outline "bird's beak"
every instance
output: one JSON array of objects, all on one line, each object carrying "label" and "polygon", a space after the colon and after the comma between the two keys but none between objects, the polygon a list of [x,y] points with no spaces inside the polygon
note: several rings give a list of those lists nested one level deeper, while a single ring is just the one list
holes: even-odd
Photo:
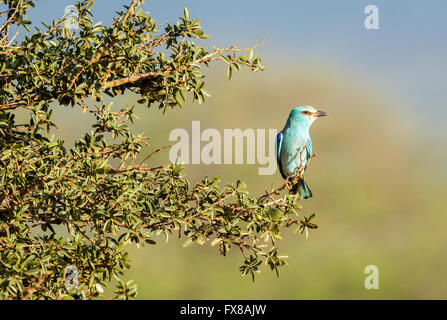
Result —
[{"label": "bird's beak", "polygon": [[319,117],[328,116],[328,113],[324,111],[317,111],[316,116]]}]

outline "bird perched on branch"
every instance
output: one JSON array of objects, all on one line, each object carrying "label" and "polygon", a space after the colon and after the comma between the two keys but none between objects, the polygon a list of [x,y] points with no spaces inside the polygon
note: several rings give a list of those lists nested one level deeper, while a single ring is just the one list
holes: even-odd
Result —
[{"label": "bird perched on branch", "polygon": [[283,130],[278,133],[276,143],[276,157],[279,170],[283,178],[286,179],[286,188],[290,189],[291,194],[299,192],[301,198],[306,199],[312,197],[312,193],[304,179],[303,174],[306,169],[311,157],[313,157],[312,148],[312,142],[309,133],[310,126],[317,118],[328,115],[326,112],[317,110],[311,106],[302,106],[292,109]]}]

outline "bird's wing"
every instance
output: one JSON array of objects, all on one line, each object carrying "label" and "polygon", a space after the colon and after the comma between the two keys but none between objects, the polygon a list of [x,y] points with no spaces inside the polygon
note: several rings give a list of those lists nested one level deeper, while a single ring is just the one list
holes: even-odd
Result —
[{"label": "bird's wing", "polygon": [[301,167],[302,165],[304,169],[303,172],[307,169],[308,164],[312,156],[312,143],[310,138],[309,138],[305,146],[306,150],[306,157],[305,161],[301,163]]},{"label": "bird's wing", "polygon": [[296,157],[297,157],[298,164],[297,169],[302,175],[307,168],[307,166],[309,161],[312,156],[312,143],[310,138],[309,138],[304,146],[298,148],[297,151]]},{"label": "bird's wing", "polygon": [[310,138],[309,139],[306,145],[307,156],[307,160],[309,160],[312,156],[312,142]]},{"label": "bird's wing", "polygon": [[278,133],[276,139],[276,154],[277,164],[280,172],[283,178],[286,179],[286,176],[283,171],[281,161],[281,148],[283,139],[283,135],[282,131]]}]

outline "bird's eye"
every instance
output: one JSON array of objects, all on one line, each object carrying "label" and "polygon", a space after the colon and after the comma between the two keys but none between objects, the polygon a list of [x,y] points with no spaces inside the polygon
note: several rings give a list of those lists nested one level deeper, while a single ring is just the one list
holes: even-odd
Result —
[{"label": "bird's eye", "polygon": [[310,112],[306,110],[301,112],[303,113],[301,114],[308,115],[309,115]]}]

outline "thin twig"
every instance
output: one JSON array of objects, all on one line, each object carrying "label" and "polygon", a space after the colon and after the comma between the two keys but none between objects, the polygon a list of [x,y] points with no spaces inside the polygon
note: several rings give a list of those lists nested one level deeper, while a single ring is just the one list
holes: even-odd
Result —
[{"label": "thin twig", "polygon": [[[115,80],[108,81],[103,84],[103,88],[106,89],[130,83],[134,83],[143,80],[153,78],[160,76],[165,76],[171,73],[185,70],[188,66],[182,66],[179,68],[174,68],[170,67],[162,71],[153,72],[149,72],[141,74],[134,74],[127,77]],[[222,57],[215,57],[225,52],[239,52],[248,51],[261,45],[264,41],[264,40],[249,48],[238,49],[236,45],[228,48],[222,49],[215,48],[214,51],[208,54],[201,58],[197,59],[190,64],[192,65],[202,63],[214,60],[222,60]]]}]

